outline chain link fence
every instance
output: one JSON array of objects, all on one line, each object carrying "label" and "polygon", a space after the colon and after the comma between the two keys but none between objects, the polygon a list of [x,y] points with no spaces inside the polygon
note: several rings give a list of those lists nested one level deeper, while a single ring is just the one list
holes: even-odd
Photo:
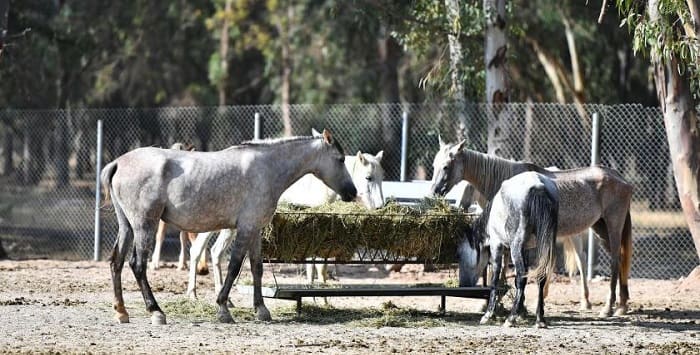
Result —
[{"label": "chain link fence", "polygon": [[[406,179],[431,179],[432,159],[438,147],[438,134],[447,142],[467,138],[469,148],[485,152],[491,138],[499,142],[501,156],[564,169],[590,165],[591,117],[596,112],[602,119],[601,162],[620,171],[636,187],[632,208],[634,247],[632,277],[655,278],[674,278],[686,275],[699,263],[693,242],[681,213],[672,173],[661,113],[658,108],[648,108],[637,105],[571,105],[522,103],[496,107],[483,104],[383,104],[293,105],[284,110],[279,106],[177,107],[145,109],[0,110],[0,242],[11,258],[89,259],[94,253],[96,134],[97,120],[103,121],[103,163],[107,162],[132,149],[143,146],[168,147],[176,142],[187,142],[204,151],[218,150],[254,138],[254,117],[259,114],[262,138],[279,137],[285,134],[309,135],[312,129],[330,128],[347,153],[384,151],[385,180],[399,180],[401,176],[401,145],[402,115],[407,114],[408,132]],[[117,228],[113,211],[102,208],[101,259],[106,258],[116,235]],[[180,250],[175,230],[170,230],[163,251],[164,258],[174,258]],[[609,255],[600,247],[595,253],[596,274],[609,274]],[[491,137],[487,124],[495,114],[507,123],[491,129]]]}]

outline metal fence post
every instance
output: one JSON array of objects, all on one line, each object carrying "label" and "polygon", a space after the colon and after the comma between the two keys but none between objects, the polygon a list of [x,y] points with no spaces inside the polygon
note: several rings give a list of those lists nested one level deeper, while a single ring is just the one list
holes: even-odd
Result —
[{"label": "metal fence post", "polygon": [[254,117],[254,140],[260,140],[261,138],[261,123],[260,114],[257,112],[255,112]]},{"label": "metal fence post", "polygon": [[[592,116],[592,126],[591,157],[591,166],[594,166],[600,163],[600,139],[601,121],[599,115],[596,111]],[[589,227],[588,238],[587,276],[588,280],[591,280],[593,276],[593,270],[595,254],[595,238],[593,229]]]},{"label": "metal fence post", "polygon": [[102,167],[102,149],[103,127],[103,120],[97,120],[97,132],[96,155],[95,178],[96,182],[95,197],[95,206],[94,237],[94,252],[93,261],[99,261],[100,255],[101,227],[100,214],[100,193],[101,189],[100,178],[100,174]]},{"label": "metal fence post", "polygon": [[408,115],[406,111],[403,111],[402,116],[401,146],[400,167],[400,181],[406,181],[407,159],[407,152],[408,130]]}]

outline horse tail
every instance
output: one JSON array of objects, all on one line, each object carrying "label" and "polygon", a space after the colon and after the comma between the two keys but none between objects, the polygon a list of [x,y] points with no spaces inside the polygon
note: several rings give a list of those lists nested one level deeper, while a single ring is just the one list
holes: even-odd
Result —
[{"label": "horse tail", "polygon": [[555,243],[558,221],[558,200],[547,192],[543,187],[542,189],[532,189],[527,199],[528,209],[528,223],[534,228],[534,232],[536,239],[538,264],[536,268],[529,273],[529,277],[539,280],[547,278],[554,270],[556,262],[555,251]]},{"label": "horse tail", "polygon": [[566,238],[562,241],[563,245],[564,252],[565,268],[570,276],[574,274],[578,269],[577,257],[578,253],[574,244],[573,238],[580,238],[580,236],[575,236],[577,237],[572,237]]},{"label": "horse tail", "polygon": [[632,233],[631,218],[629,210],[628,210],[623,228],[622,234],[621,251],[620,274],[620,281],[626,282],[629,277],[630,272],[631,268],[632,248]]},{"label": "horse tail", "polygon": [[117,168],[117,161],[115,160],[106,165],[102,170],[100,180],[102,185],[103,191],[105,198],[105,203],[109,203],[110,199],[111,184],[112,178],[116,172]]}]

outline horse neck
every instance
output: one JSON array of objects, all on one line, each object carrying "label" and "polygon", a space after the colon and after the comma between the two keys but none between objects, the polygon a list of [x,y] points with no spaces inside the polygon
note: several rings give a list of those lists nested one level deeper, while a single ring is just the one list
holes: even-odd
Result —
[{"label": "horse neck", "polygon": [[267,167],[272,170],[270,175],[275,179],[274,186],[278,189],[280,194],[304,175],[311,173],[317,170],[318,156],[323,149],[320,140],[310,139],[305,141],[304,140],[285,142],[269,147],[263,150],[262,154],[269,155],[269,159],[263,159],[266,163]]},{"label": "horse neck", "polygon": [[482,195],[486,201],[492,200],[503,182],[520,172],[528,170],[528,164],[516,162],[470,150],[464,148],[458,156],[462,159],[463,174],[463,178],[473,185]]}]

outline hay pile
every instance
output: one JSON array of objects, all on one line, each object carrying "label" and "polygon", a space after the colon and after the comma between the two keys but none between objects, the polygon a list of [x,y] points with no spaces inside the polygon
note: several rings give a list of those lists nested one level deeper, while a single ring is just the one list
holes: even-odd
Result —
[{"label": "hay pile", "polygon": [[271,223],[263,232],[263,253],[265,258],[288,262],[299,261],[309,257],[326,258],[335,258],[338,262],[351,261],[356,253],[363,255],[363,260],[391,262],[402,260],[432,261],[438,263],[454,263],[457,242],[463,235],[464,231],[477,216],[452,207],[442,199],[427,199],[415,207],[402,206],[392,201],[380,209],[369,211],[355,203],[337,202],[313,208],[302,208],[297,206],[285,205],[279,207]]}]

